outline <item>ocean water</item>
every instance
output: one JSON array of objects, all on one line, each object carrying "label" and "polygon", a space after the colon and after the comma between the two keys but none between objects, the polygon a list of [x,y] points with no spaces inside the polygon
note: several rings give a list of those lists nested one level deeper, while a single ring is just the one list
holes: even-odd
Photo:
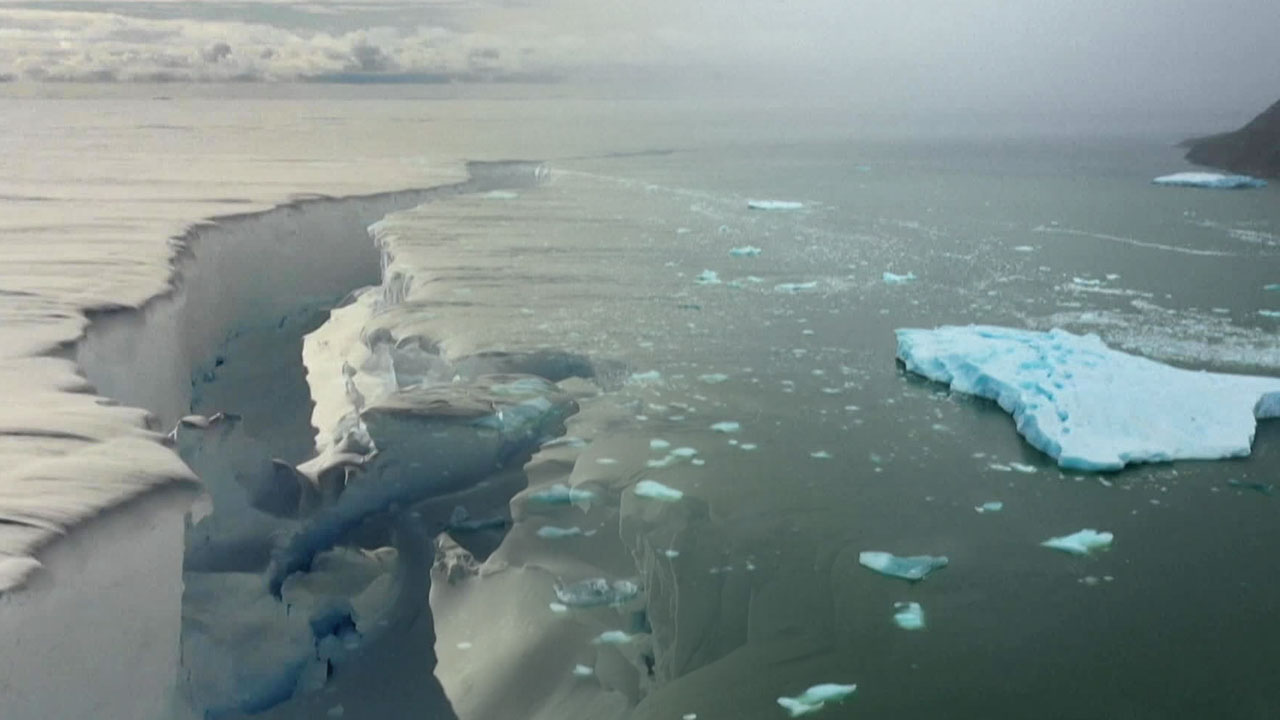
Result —
[{"label": "ocean water", "polygon": [[[555,351],[585,356],[601,369],[594,378],[565,381],[581,405],[565,432],[582,441],[551,443],[524,468],[529,490],[512,488],[511,526],[490,538],[479,570],[434,576],[430,628],[385,641],[370,666],[261,717],[317,717],[341,704],[344,718],[773,718],[785,714],[775,701],[818,683],[858,683],[858,693],[819,717],[1275,718],[1280,700],[1271,678],[1280,587],[1267,568],[1280,534],[1275,497],[1228,483],[1275,483],[1280,462],[1280,426],[1262,423],[1250,458],[1141,466],[1108,475],[1064,472],[1021,440],[1000,408],[908,375],[894,361],[894,328],[976,323],[1098,332],[1111,346],[1188,368],[1280,376],[1279,308],[1280,256],[1280,188],[1225,193],[1150,186],[1150,178],[1185,168],[1170,132],[907,131],[827,105],[465,95],[407,98],[9,98],[0,108],[26,141],[9,140],[2,237],[26,255],[7,259],[11,289],[38,298],[5,305],[15,344],[71,324],[75,308],[107,302],[135,303],[164,289],[167,235],[206,215],[267,207],[300,192],[363,193],[457,180],[466,159],[543,161],[537,180],[507,192],[462,194],[391,214],[379,231],[398,236],[397,263],[414,274],[416,312],[397,326],[459,357],[482,351]],[[643,592],[624,606],[554,614],[555,584],[598,576],[635,579]],[[916,585],[874,574],[857,563],[865,550],[948,556],[951,564]],[[1042,540],[1089,527],[1116,533],[1111,550],[1079,559],[1038,547]],[[528,492],[561,482],[592,491],[595,501],[555,509],[531,505]],[[272,342],[259,336],[231,361],[252,364],[255,352],[287,365],[297,334]],[[921,603],[928,627],[909,633],[892,622],[897,601]],[[676,504],[637,498],[633,486],[647,478],[684,492]],[[45,238],[72,235],[35,281],[28,271]],[[797,201],[800,210],[751,211],[748,200]],[[591,644],[609,629],[634,635],[624,647]],[[201,398],[254,395],[253,387],[212,387]],[[584,535],[548,540],[543,527],[581,527]],[[216,382],[262,383],[262,373],[244,372]],[[884,272],[915,275],[907,284],[885,284]],[[297,426],[280,455],[297,456]],[[973,510],[997,500],[1000,513]]]}]

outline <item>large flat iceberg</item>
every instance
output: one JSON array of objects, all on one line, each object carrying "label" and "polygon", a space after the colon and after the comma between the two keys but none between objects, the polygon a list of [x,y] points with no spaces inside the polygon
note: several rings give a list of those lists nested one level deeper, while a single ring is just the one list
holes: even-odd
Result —
[{"label": "large flat iceberg", "polygon": [[1182,172],[1158,177],[1153,180],[1153,184],[1168,186],[1209,188],[1220,189],[1236,189],[1259,188],[1267,186],[1266,181],[1246,175],[1231,175],[1207,172]]},{"label": "large flat iceberg", "polygon": [[1096,335],[1077,335],[1061,330],[1038,332],[988,326],[948,326],[931,330],[899,328],[897,356],[910,371],[949,385],[953,390],[991,399],[1013,415],[1018,432],[1032,445],[1055,458],[1061,467],[1088,470],[1118,470],[1128,464],[1183,459],[1214,459],[1249,455],[1258,419],[1280,417],[1280,379],[1182,370],[1108,348]]}]

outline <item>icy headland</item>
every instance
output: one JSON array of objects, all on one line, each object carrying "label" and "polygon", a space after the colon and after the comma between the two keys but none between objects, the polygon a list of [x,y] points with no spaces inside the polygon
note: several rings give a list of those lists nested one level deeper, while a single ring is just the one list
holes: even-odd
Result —
[{"label": "icy headland", "polygon": [[1077,335],[1061,330],[1038,332],[988,326],[944,327],[932,330],[899,329],[897,355],[909,371],[949,385],[953,390],[994,400],[1015,419],[1017,429],[1030,444],[1055,458],[1061,467],[1086,470],[1118,470],[1128,464],[1186,459],[1214,459],[1249,455],[1258,419],[1280,417],[1280,379],[1187,371],[1109,349],[1096,335]]}]

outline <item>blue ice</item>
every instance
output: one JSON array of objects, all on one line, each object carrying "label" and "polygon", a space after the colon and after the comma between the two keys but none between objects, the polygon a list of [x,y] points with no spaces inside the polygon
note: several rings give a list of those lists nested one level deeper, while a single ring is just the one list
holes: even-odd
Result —
[{"label": "blue ice", "polygon": [[991,399],[1014,416],[1017,431],[1033,446],[1056,459],[1060,467],[1083,470],[1117,470],[1132,463],[1248,456],[1258,419],[1280,417],[1280,378],[1223,374],[1183,370],[1108,348],[1096,335],[1077,335],[1061,330],[1038,332],[988,326],[947,326],[931,330],[899,329],[897,355],[910,371],[949,385],[952,390]]},{"label": "blue ice", "polygon": [[850,684],[846,685],[831,683],[823,683],[809,688],[800,695],[795,697],[788,697],[784,696],[777,699],[778,704],[788,712],[790,717],[797,717],[816,712],[822,709],[827,703],[841,702],[856,691],[857,684]]}]

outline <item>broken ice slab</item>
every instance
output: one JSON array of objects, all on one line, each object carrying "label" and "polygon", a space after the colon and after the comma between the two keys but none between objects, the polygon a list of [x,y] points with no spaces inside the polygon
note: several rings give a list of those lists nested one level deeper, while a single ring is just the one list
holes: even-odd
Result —
[{"label": "broken ice slab", "polygon": [[569,584],[557,583],[554,590],[558,600],[567,607],[584,608],[621,605],[636,597],[640,591],[639,584],[630,580],[618,580],[611,583],[606,578],[596,577]]},{"label": "broken ice slab", "polygon": [[979,513],[987,513],[998,512],[1003,509],[1003,503],[999,501],[990,501],[974,507],[975,511]]},{"label": "broken ice slab", "polygon": [[1182,172],[1155,178],[1152,182],[1157,185],[1219,189],[1237,189],[1260,188],[1267,186],[1266,181],[1246,175],[1230,175],[1208,172]]},{"label": "broken ice slab", "polygon": [[636,484],[634,491],[637,496],[650,499],[666,502],[675,502],[681,500],[684,493],[680,491],[653,480],[643,480]]},{"label": "broken ice slab", "polygon": [[1039,332],[991,326],[945,327],[930,330],[898,329],[898,356],[909,371],[948,385],[952,390],[990,399],[1014,416],[1016,429],[1032,446],[1057,459],[1059,467],[1083,470],[1118,470],[1130,463],[1248,456],[1258,420],[1280,416],[1280,378],[1236,375],[1185,370],[1110,349],[1095,335],[1078,335],[1062,330]]},{"label": "broken ice slab", "polygon": [[589,490],[570,487],[562,483],[557,483],[548,487],[535,491],[528,496],[530,502],[546,505],[567,505],[594,500],[595,494]]},{"label": "broken ice slab", "polygon": [[737,433],[741,428],[740,423],[733,421],[722,421],[713,424],[709,427],[712,431],[722,433]]},{"label": "broken ice slab", "polygon": [[698,376],[698,379],[702,382],[710,384],[716,384],[724,382],[730,379],[728,375],[720,373],[712,373]]},{"label": "broken ice slab", "polygon": [[593,668],[582,664],[576,664],[571,672],[573,676],[582,678],[594,676],[594,672]]},{"label": "broken ice slab", "polygon": [[893,617],[895,624],[905,630],[919,630],[924,629],[925,625],[924,611],[919,603],[909,601],[895,602],[895,613]]},{"label": "broken ice slab", "polygon": [[749,209],[772,211],[798,210],[804,207],[803,203],[794,201],[766,200],[750,200],[746,203]]},{"label": "broken ice slab", "polygon": [[883,283],[890,285],[896,285],[905,284],[918,278],[911,272],[904,274],[896,274],[888,271],[884,271],[882,277]]},{"label": "broken ice slab", "polygon": [[779,697],[776,702],[787,711],[790,717],[797,717],[816,712],[824,707],[827,703],[840,702],[856,691],[858,685],[854,684],[845,685],[829,683],[825,683],[810,687],[800,695],[795,697]]},{"label": "broken ice slab", "polygon": [[593,644],[602,645],[623,645],[631,642],[632,636],[620,630],[613,630],[603,632],[591,641]]},{"label": "broken ice slab", "polygon": [[754,257],[760,255],[762,251],[761,248],[753,246],[742,246],[729,249],[729,255],[737,257]]},{"label": "broken ice slab", "polygon": [[545,526],[538,529],[536,533],[537,536],[544,539],[560,539],[585,535],[584,531],[579,526],[568,527],[568,528],[553,526]]},{"label": "broken ice slab", "polygon": [[864,551],[859,554],[859,563],[877,573],[914,582],[923,579],[933,571],[947,566],[950,560],[945,556],[931,556],[927,555],[899,557],[887,552],[875,551]]},{"label": "broken ice slab", "polygon": [[780,293],[794,294],[804,291],[816,289],[818,285],[818,281],[807,281],[809,282],[785,283],[781,283],[774,286],[774,291]]},{"label": "broken ice slab", "polygon": [[1112,543],[1114,536],[1109,532],[1102,532],[1092,529],[1084,529],[1072,534],[1052,538],[1041,543],[1041,546],[1081,556],[1090,554],[1093,550],[1108,548]]}]

